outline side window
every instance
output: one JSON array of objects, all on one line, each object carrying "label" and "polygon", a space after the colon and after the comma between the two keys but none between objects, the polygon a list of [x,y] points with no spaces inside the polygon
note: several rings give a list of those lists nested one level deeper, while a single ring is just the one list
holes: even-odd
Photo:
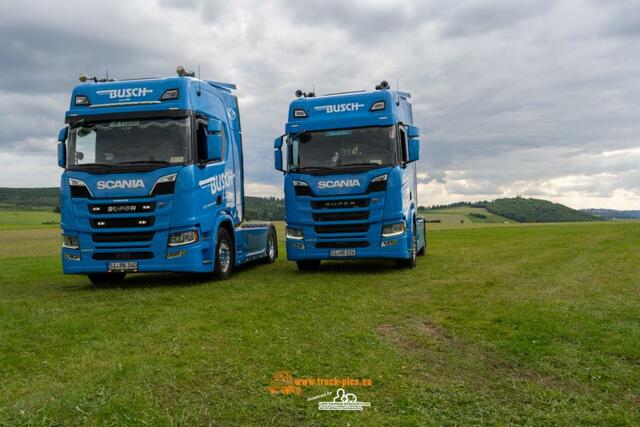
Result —
[{"label": "side window", "polygon": [[196,143],[197,145],[198,159],[201,160],[204,158],[204,154],[206,151],[206,141],[207,127],[207,123],[204,119],[198,118],[197,121],[197,130],[196,139],[197,139]]},{"label": "side window", "polygon": [[401,125],[399,127],[400,131],[399,133],[400,139],[399,137],[400,149],[401,156],[400,161],[402,162],[406,162],[408,158],[408,157],[407,135],[405,126]]},{"label": "side window", "polygon": [[221,134],[222,138],[221,157],[223,161],[226,160],[227,146],[227,138],[226,134],[225,127],[223,126]]},{"label": "side window", "polygon": [[[207,128],[208,123],[206,119],[202,118],[197,118],[197,149],[199,154],[198,158],[203,159],[206,151],[207,133]],[[221,150],[222,160],[226,160],[227,149],[228,143],[226,133],[224,126],[221,133],[222,145]]]}]

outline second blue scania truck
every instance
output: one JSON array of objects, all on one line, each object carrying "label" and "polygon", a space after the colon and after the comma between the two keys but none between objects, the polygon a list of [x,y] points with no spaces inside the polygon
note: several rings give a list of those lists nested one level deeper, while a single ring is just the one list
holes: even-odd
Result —
[{"label": "second blue scania truck", "polygon": [[416,255],[424,254],[426,247],[426,229],[424,219],[418,216],[416,162],[419,158],[419,129],[413,123],[412,109],[408,93],[391,90],[387,82],[383,81],[372,91],[350,92],[317,96],[297,91],[295,100],[290,104],[284,135],[274,141],[275,168],[285,173],[284,183],[287,257],[297,262],[299,270],[312,270],[318,268],[322,260],[377,258],[395,259],[400,267],[413,268],[416,263]]},{"label": "second blue scania truck", "polygon": [[71,274],[86,274],[93,283],[120,281],[129,272],[187,272],[210,273],[219,278],[227,278],[235,266],[254,260],[274,261],[277,255],[276,229],[270,224],[246,222],[244,216],[244,183],[242,137],[238,104],[234,84],[199,80],[179,66],[178,76],[120,81],[81,77],[82,83],[73,90],[70,107],[65,116],[68,126],[59,131],[58,162],[63,169],[60,191],[63,272]]}]

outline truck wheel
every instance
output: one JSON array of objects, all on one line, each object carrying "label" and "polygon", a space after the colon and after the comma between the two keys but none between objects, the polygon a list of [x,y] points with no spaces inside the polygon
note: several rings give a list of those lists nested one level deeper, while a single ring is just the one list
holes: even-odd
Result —
[{"label": "truck wheel", "polygon": [[418,256],[422,256],[426,255],[427,245],[427,236],[426,223],[423,223],[424,235],[424,239],[423,246],[417,254]]},{"label": "truck wheel", "polygon": [[92,284],[96,285],[118,283],[123,281],[125,277],[126,273],[93,273],[87,275]]},{"label": "truck wheel", "polygon": [[218,231],[215,259],[214,277],[219,280],[224,280],[229,278],[233,269],[234,261],[234,247],[228,231],[224,228],[220,228]]},{"label": "truck wheel", "polygon": [[303,260],[299,261],[296,261],[298,269],[301,271],[315,271],[320,267],[321,261],[322,260]]},{"label": "truck wheel", "polygon": [[417,243],[417,239],[415,235],[412,240],[412,246],[411,257],[408,259],[403,259],[397,260],[397,265],[399,268],[403,268],[412,269],[416,267]]},{"label": "truck wheel", "polygon": [[266,256],[263,260],[263,263],[270,264],[274,263],[277,257],[277,238],[275,230],[273,227],[270,227],[268,233],[266,249]]}]

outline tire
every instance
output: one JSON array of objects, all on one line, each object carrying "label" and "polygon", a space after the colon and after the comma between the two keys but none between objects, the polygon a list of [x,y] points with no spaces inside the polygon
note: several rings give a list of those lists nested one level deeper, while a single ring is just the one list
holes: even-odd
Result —
[{"label": "tire", "polygon": [[270,226],[268,233],[266,249],[266,256],[263,260],[263,264],[271,264],[275,262],[277,258],[277,236],[274,228]]},{"label": "tire", "polygon": [[298,269],[301,271],[316,271],[320,267],[321,261],[322,260],[304,260],[300,261],[296,261]]},{"label": "tire", "polygon": [[112,284],[119,283],[123,281],[126,275],[125,273],[93,273],[87,275],[92,284],[96,285],[107,284]]},{"label": "tire", "polygon": [[427,236],[426,223],[427,222],[423,223],[424,237],[424,244],[423,246],[417,254],[418,256],[422,256],[426,255],[427,245]]},{"label": "tire", "polygon": [[234,254],[235,252],[233,243],[228,231],[224,228],[220,228],[218,231],[215,255],[215,262],[213,274],[214,278],[218,280],[225,280],[229,278],[233,270],[234,264]]},{"label": "tire", "polygon": [[403,259],[397,260],[397,267],[405,269],[412,269],[416,267],[417,261],[417,239],[415,234],[412,239],[412,246],[411,257],[408,259]]}]

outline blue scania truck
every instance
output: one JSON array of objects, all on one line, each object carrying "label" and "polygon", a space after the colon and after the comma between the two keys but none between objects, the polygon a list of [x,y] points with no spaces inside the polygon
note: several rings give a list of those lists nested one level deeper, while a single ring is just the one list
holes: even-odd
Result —
[{"label": "blue scania truck", "polygon": [[81,76],[82,83],[73,89],[69,110],[65,114],[66,125],[58,135],[58,164],[64,168],[60,186],[63,272],[70,274],[86,274],[93,283],[121,281],[128,272],[185,272],[208,273],[220,279],[227,278],[235,266],[256,260],[273,263],[277,255],[276,229],[270,224],[244,221],[244,183],[242,137],[238,104],[234,84],[201,80],[178,66],[178,76],[118,81]]},{"label": "blue scania truck", "polygon": [[290,105],[284,135],[274,141],[275,168],[284,173],[285,218],[286,222],[286,246],[288,259],[296,261],[300,270],[313,270],[319,267],[321,260],[378,258],[395,259],[399,267],[413,268],[416,263],[416,255],[424,254],[426,247],[426,229],[424,219],[418,216],[416,162],[419,158],[419,128],[414,126],[409,93],[391,90],[387,82],[383,81],[372,91],[347,92],[320,96],[296,91],[296,98]]}]

